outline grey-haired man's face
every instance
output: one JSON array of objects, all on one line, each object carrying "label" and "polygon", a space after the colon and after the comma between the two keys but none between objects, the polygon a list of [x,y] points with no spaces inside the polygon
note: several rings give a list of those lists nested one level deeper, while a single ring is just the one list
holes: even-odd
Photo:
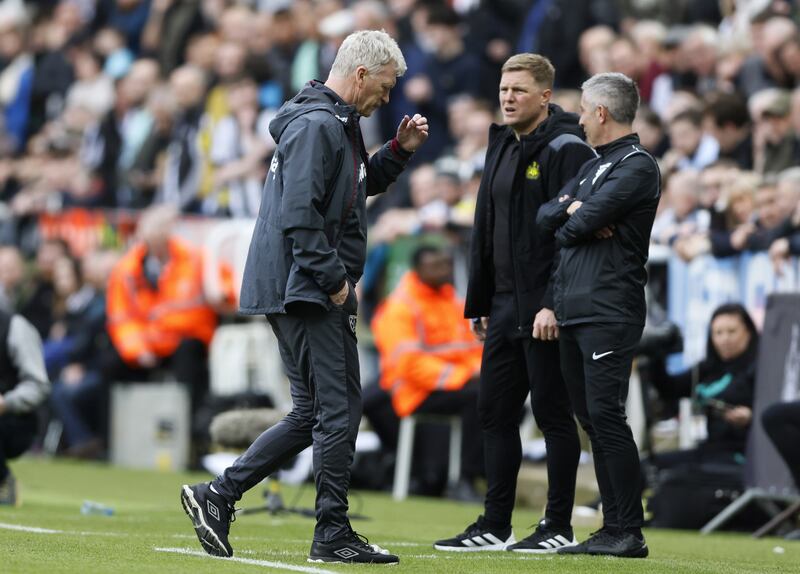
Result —
[{"label": "grey-haired man's face", "polygon": [[389,102],[389,96],[391,89],[395,86],[397,79],[397,67],[393,64],[389,64],[381,68],[379,72],[373,74],[367,71],[360,75],[360,70],[356,70],[356,80],[358,89],[356,97],[355,106],[358,113],[363,116],[368,117],[381,106]]}]

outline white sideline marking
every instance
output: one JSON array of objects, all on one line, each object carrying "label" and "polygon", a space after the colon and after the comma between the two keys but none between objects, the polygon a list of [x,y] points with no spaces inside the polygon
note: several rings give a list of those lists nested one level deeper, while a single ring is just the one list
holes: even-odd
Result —
[{"label": "white sideline marking", "polygon": [[3,523],[0,523],[0,528],[10,530],[20,531],[33,533],[48,534],[65,534],[65,532],[60,530],[47,529],[43,528],[35,527],[31,527],[19,525]]},{"label": "white sideline marking", "polygon": [[227,562],[235,562],[278,569],[315,574],[337,574],[332,571],[311,567],[298,566],[279,562],[233,557],[227,558],[210,556],[206,552],[182,548],[161,548],[155,547],[154,550],[158,552],[162,552],[193,556],[223,560]]}]

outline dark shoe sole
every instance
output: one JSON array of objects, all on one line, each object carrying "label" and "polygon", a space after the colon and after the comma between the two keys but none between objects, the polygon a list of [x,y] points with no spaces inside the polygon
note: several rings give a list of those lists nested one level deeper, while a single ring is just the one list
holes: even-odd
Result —
[{"label": "dark shoe sole", "polygon": [[183,485],[181,492],[181,501],[184,511],[190,519],[194,529],[203,548],[208,554],[219,557],[228,557],[232,556],[233,552],[229,552],[213,530],[209,527],[205,521],[202,510],[199,504],[196,500],[193,492],[188,485]]},{"label": "dark shoe sole", "polygon": [[590,551],[589,554],[596,556],[609,556],[621,558],[644,558],[648,557],[649,553],[649,548],[645,545],[640,548],[633,551],[628,552],[621,554],[602,552]]}]

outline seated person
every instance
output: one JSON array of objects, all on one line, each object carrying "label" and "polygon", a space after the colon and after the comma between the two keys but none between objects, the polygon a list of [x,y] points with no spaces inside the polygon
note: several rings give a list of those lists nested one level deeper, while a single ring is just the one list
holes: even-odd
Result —
[{"label": "seated person", "polygon": [[[118,354],[104,369],[104,378],[110,382],[119,381],[146,380],[154,368],[165,368],[172,372],[176,380],[187,385],[191,394],[192,412],[196,413],[208,387],[207,349],[218,323],[215,304],[224,305],[229,301],[211,302],[206,300],[203,290],[203,264],[200,250],[174,235],[172,231],[177,219],[177,212],[169,206],[161,205],[143,212],[137,228],[138,239],[114,267],[109,278],[107,293],[108,330],[113,346]],[[230,292],[230,277],[228,273],[226,293]]]},{"label": "seated person", "polygon": [[105,327],[106,320],[105,299],[102,289],[106,277],[97,277],[101,270],[93,271],[92,266],[97,267],[100,254],[93,253],[86,256],[82,263],[68,256],[63,256],[54,263],[53,280],[59,312],[48,338],[44,344],[46,365],[50,376],[54,383],[50,403],[54,413],[63,422],[66,455],[81,458],[97,458],[103,454],[103,440],[106,424],[106,387],[100,375],[100,364],[109,351],[110,345]]},{"label": "seated person", "polygon": [[[693,396],[703,408],[707,417],[707,439],[694,449],[655,453],[643,466],[648,474],[679,466],[703,463],[742,464],[751,421],[758,346],[758,333],[752,320],[743,305],[732,303],[719,306],[712,314],[706,357],[697,365],[680,374],[671,376],[665,372],[663,361],[653,364],[652,381],[662,398],[671,399]],[[696,376],[697,385],[692,386]]]},{"label": "seated person", "polygon": [[34,327],[22,316],[0,311],[0,505],[18,505],[17,484],[6,462],[23,454],[33,443],[37,430],[37,409],[46,399],[50,391],[50,385],[45,368],[40,336]]},{"label": "seated person", "polygon": [[[397,441],[397,419],[416,413],[451,415],[460,413],[463,423],[462,477],[467,484],[483,474],[482,440],[477,408],[477,379],[480,369],[482,346],[470,331],[469,323],[464,317],[464,302],[457,296],[452,283],[452,257],[440,248],[423,245],[415,250],[412,259],[413,269],[406,274],[376,313],[371,325],[380,357],[381,368],[380,387],[390,396],[380,408],[381,400],[365,399],[365,413],[386,446],[393,449]],[[442,461],[448,458],[439,451],[432,455],[437,460]]]}]

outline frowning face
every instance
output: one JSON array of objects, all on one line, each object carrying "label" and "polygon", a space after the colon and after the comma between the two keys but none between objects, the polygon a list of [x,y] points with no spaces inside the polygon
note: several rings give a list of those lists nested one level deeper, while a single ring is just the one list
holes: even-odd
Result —
[{"label": "frowning face", "polygon": [[522,70],[504,72],[501,78],[499,90],[499,100],[504,122],[519,134],[526,134],[531,132],[540,122],[547,112],[547,108],[552,92],[550,88],[543,88],[537,83],[529,72]]}]

